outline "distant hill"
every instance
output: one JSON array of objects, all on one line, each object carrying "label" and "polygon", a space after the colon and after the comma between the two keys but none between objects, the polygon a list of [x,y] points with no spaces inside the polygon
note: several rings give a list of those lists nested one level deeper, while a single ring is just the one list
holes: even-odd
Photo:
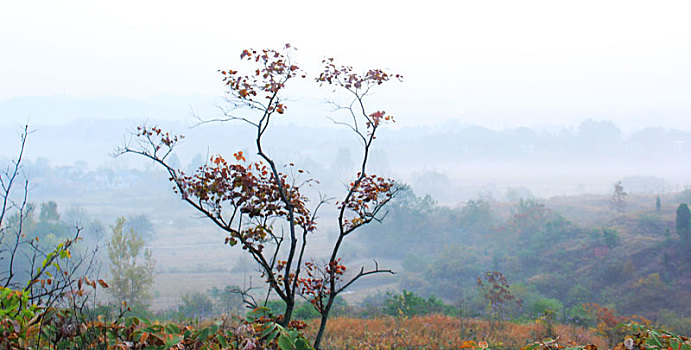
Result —
[{"label": "distant hill", "polygon": [[[459,122],[416,127],[394,126],[381,132],[372,154],[371,171],[391,176],[414,186],[420,194],[429,193],[442,203],[452,204],[483,194],[501,194],[511,189],[526,188],[540,196],[609,192],[612,183],[624,179],[627,190],[637,192],[680,191],[691,183],[691,132],[651,126],[626,135],[611,121],[586,119],[578,125],[559,129],[541,130],[524,127],[497,130]],[[194,115],[210,118],[220,117],[221,99],[213,96],[160,96],[143,99],[117,98],[113,97],[81,98],[60,95],[20,97],[0,102],[0,160],[14,158],[20,126],[28,121],[34,130],[27,151],[27,159],[46,158],[52,166],[71,165],[82,160],[89,168],[106,167],[124,168],[142,166],[131,157],[114,160],[109,155],[127,139],[128,133],[143,122],[160,125],[166,129],[187,136],[177,155],[183,166],[211,154],[232,153],[241,149],[251,154],[252,135],[241,123],[207,124],[191,128],[196,122]],[[353,172],[358,156],[358,140],[346,129],[330,124],[324,114],[318,123],[306,124],[301,110],[291,110],[290,118],[279,120],[282,126],[268,135],[268,149],[281,159],[299,162],[317,178],[328,179],[335,185],[348,181],[342,174]]]}]

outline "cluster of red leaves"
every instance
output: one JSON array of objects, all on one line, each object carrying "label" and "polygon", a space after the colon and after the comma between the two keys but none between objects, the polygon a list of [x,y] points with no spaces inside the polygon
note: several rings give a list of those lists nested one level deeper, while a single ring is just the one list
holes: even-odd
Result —
[{"label": "cluster of red leaves", "polygon": [[[286,218],[289,214],[289,209],[281,196],[281,186],[292,208],[296,224],[307,231],[313,231],[316,227],[306,206],[307,198],[300,193],[298,188],[290,185],[287,181],[287,175],[279,173],[279,179],[275,177],[273,172],[263,162],[257,162],[245,165],[238,163],[230,163],[218,155],[211,158],[211,164],[201,166],[193,175],[182,175],[177,182],[185,197],[194,198],[218,220],[224,220],[222,214],[225,209],[232,212],[231,218],[239,213],[250,219],[247,226],[230,237],[226,241],[233,245],[239,240],[246,246],[257,242],[263,242],[266,238],[268,228],[266,224],[271,218]],[[241,151],[234,154],[237,161],[246,161]]]},{"label": "cluster of red leaves", "polygon": [[316,78],[317,82],[322,83],[335,84],[345,88],[351,91],[357,90],[375,85],[380,85],[389,80],[394,79],[402,80],[403,77],[399,74],[390,74],[380,69],[372,69],[363,74],[354,73],[352,66],[336,66],[333,58],[327,58],[322,61],[325,67],[323,72]]},{"label": "cluster of red leaves", "polygon": [[341,262],[341,258],[336,259],[336,260],[329,263],[326,270],[327,274],[331,275],[332,274],[336,276],[341,276],[345,273],[346,269],[346,267],[339,262]]},{"label": "cluster of red leaves", "polygon": [[366,124],[368,128],[375,128],[377,127],[383,122],[389,121],[394,122],[394,120],[393,116],[389,115],[388,115],[383,111],[378,111],[369,115],[369,119]]},{"label": "cluster of red leaves", "polygon": [[[351,183],[352,195],[348,200],[343,203],[339,203],[339,210],[343,207],[355,214],[352,219],[345,219],[345,227],[347,231],[353,230],[361,225],[366,223],[373,219],[376,212],[384,204],[391,199],[394,193],[394,180],[374,175],[365,176],[357,183]],[[360,177],[360,173],[358,173],[357,177]]]},{"label": "cluster of red leaves", "polygon": [[[278,260],[276,264],[276,270],[275,277],[278,281],[282,281],[286,279],[287,277],[288,282],[290,282],[294,281],[295,275],[294,271],[288,274],[290,275],[286,276],[285,276],[282,271],[284,270],[287,264],[287,260]],[[266,277],[266,273],[262,272],[262,277]],[[268,277],[267,278],[267,283],[271,283]]]},{"label": "cluster of red leaves", "polygon": [[332,281],[340,281],[347,268],[341,262],[341,257],[329,263],[324,270],[313,262],[305,262],[305,272],[308,277],[298,279],[301,295],[308,296],[311,303],[320,313],[324,311],[324,302],[330,294],[330,285]]},{"label": "cluster of red leaves", "polygon": [[[243,50],[240,58],[260,64],[260,68],[257,68],[251,75],[241,75],[235,70],[222,70],[223,81],[229,88],[232,95],[238,99],[250,102],[256,102],[255,98],[261,95],[265,99],[272,100],[279,91],[285,87],[285,83],[290,79],[299,76],[303,78],[305,77],[298,66],[291,63],[288,57],[289,50],[291,50],[291,46],[287,43],[284,47],[284,53],[270,49],[265,49],[260,51],[254,50]],[[286,106],[276,101],[268,106],[268,112],[276,111],[280,114],[284,113]]]},{"label": "cluster of red leaves", "polygon": [[485,297],[491,304],[493,306],[502,307],[501,305],[507,302],[515,302],[520,305],[522,301],[518,299],[511,293],[509,284],[504,275],[500,272],[497,271],[487,272],[481,277],[477,277],[477,285],[484,291]]},{"label": "cluster of red leaves", "polygon": [[[371,87],[382,84],[392,79],[402,80],[402,76],[398,74],[391,74],[379,69],[372,69],[362,74],[355,73],[352,66],[335,66],[333,57],[322,60],[325,68],[315,80],[321,84],[338,85],[353,93],[360,100],[366,95]],[[372,135],[375,129],[379,126],[382,121],[394,121],[393,117],[387,114],[383,111],[377,111],[370,114],[365,114],[366,124],[370,134]]]},{"label": "cluster of red leaves", "polygon": [[[254,319],[250,322],[249,320],[244,320],[243,324],[252,326],[257,333],[261,333],[261,331],[265,329],[265,325],[273,323],[280,323],[283,319],[283,315],[272,315],[264,315],[258,318]],[[300,331],[305,329],[307,327],[307,323],[301,320],[291,320],[288,325],[288,328]],[[253,312],[257,311],[256,307]]]},{"label": "cluster of red leaves", "polygon": [[613,310],[595,303],[587,303],[582,305],[586,310],[588,312],[596,317],[597,325],[595,329],[597,333],[606,337],[610,343],[610,345],[614,345],[627,331],[618,325],[628,322],[626,318],[619,315]]},{"label": "cluster of red leaves", "polygon": [[599,323],[598,328],[615,328],[618,324],[623,323],[626,319],[616,314],[617,313],[613,310],[595,303],[587,303],[583,305],[588,312],[596,316],[598,323]]},{"label": "cluster of red leaves", "polygon": [[[43,279],[38,279],[32,280],[28,285],[32,286],[36,284],[40,284],[41,289],[46,289],[46,285],[47,285],[49,286],[53,284],[54,279],[52,278],[47,278]],[[62,273],[66,276],[68,275],[68,271],[63,271]]]},{"label": "cluster of red leaves", "polygon": [[70,290],[65,293],[68,298],[81,297],[87,292],[83,289],[83,285],[91,286],[94,291],[97,287],[97,283],[103,288],[109,288],[109,285],[102,279],[94,280],[90,280],[88,277],[84,276],[78,279],[77,284],[78,287],[77,290]]}]

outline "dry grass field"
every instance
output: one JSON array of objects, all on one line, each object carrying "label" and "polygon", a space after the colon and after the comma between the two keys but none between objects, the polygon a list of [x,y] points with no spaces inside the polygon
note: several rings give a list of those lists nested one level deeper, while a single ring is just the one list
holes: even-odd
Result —
[{"label": "dry grass field", "polygon": [[[505,322],[491,328],[487,321],[475,319],[463,319],[440,315],[428,315],[408,318],[382,317],[371,319],[335,318],[329,320],[323,349],[456,349],[483,341],[488,342],[490,349],[517,349],[547,336],[544,325],[539,323],[519,324]],[[606,349],[606,339],[588,330],[574,326],[554,325],[554,331],[559,337],[559,344],[594,344],[601,349]],[[318,321],[309,322],[305,333],[308,339],[313,337],[318,327]]]}]

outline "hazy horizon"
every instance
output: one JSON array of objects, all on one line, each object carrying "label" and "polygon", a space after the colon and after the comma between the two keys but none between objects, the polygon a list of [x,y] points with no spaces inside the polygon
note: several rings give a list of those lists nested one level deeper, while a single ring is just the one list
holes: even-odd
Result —
[{"label": "hazy horizon", "polygon": [[[547,1],[476,3],[435,1],[419,4],[351,2],[346,6],[328,6],[310,1],[294,4],[270,1],[260,4],[215,2],[186,6],[153,1],[145,4],[126,1],[118,6],[104,6],[86,1],[25,3],[5,3],[0,14],[0,45],[6,53],[0,66],[0,105],[25,96],[68,96],[72,98],[125,99],[151,100],[161,96],[191,97],[179,112],[184,119],[189,103],[202,110],[207,108],[194,96],[213,101],[224,94],[218,70],[236,66],[241,49],[278,47],[288,42],[298,48],[295,60],[314,75],[323,57],[335,57],[339,63],[354,65],[358,70],[381,66],[404,75],[404,82],[379,91],[371,103],[394,114],[401,126],[437,125],[453,121],[496,128],[527,127],[550,127],[575,124],[584,119],[611,120],[627,133],[652,125],[688,130],[685,121],[691,113],[691,66],[691,23],[684,17],[691,7],[687,2],[667,2],[660,4],[625,1],[561,4]],[[299,84],[292,89],[294,119],[298,123],[323,123],[324,108],[313,84]],[[0,109],[0,118],[37,118],[30,110],[9,114]],[[266,6],[274,11],[259,11]]]}]

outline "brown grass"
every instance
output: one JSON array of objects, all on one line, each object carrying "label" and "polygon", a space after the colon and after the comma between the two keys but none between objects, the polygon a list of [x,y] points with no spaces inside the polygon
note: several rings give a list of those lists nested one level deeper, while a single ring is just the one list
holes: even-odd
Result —
[{"label": "brown grass", "polygon": [[[429,315],[409,318],[383,317],[372,319],[334,318],[329,321],[323,344],[323,349],[459,349],[465,341],[487,341],[492,349],[518,349],[545,336],[545,326],[537,323],[527,324],[502,323],[491,329],[487,321],[475,319],[463,319],[440,315]],[[603,349],[607,340],[586,329],[563,325],[554,325],[555,332],[559,337],[561,345],[592,343]],[[307,337],[313,339],[318,328],[318,320],[308,322],[308,328],[304,331]]]}]

